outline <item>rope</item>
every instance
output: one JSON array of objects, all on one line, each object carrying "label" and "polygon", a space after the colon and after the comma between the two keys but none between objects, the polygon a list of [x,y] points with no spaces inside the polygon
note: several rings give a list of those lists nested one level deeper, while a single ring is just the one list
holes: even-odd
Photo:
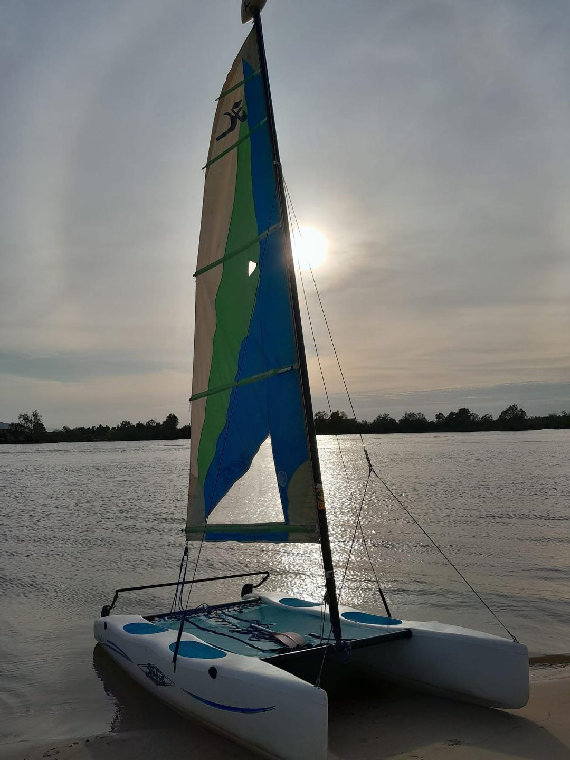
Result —
[{"label": "rope", "polygon": [[[361,521],[361,516],[364,505],[370,477],[370,462],[369,471],[359,509],[355,514],[355,529],[347,557],[343,576],[337,597],[339,601],[355,542],[357,530],[360,530],[366,554],[380,595],[388,616],[392,617],[380,584],[368,547],[365,533]],[[316,339],[312,317],[308,302],[304,279],[300,269],[299,275],[310,331],[329,412],[332,413],[332,408]],[[309,262],[309,268],[327,329],[344,385],[354,416],[356,416],[337,352],[316,283],[312,267]],[[343,454],[338,435],[334,435],[347,482],[350,489],[350,502],[352,506],[354,493],[348,475],[348,468]],[[320,686],[322,675],[327,654],[327,648],[332,636],[332,629],[329,630],[315,683],[316,687]],[[287,202],[297,230],[297,234],[301,235],[299,224],[287,184],[283,177],[283,184]],[[326,614],[327,598],[325,593],[325,600],[321,617],[322,622],[321,631],[321,642],[324,634],[324,623]],[[361,434],[361,440],[368,463],[369,461],[363,439]]]},{"label": "rope", "polygon": [[364,490],[358,512],[358,518],[354,528],[353,535],[346,560],[342,578],[339,586],[338,597],[339,603],[341,597],[348,570],[349,563],[351,558],[360,522],[359,518],[363,508],[369,483],[370,483],[371,472],[369,471],[365,484]]},{"label": "rope", "polygon": [[185,621],[200,630],[212,634],[233,639],[243,644],[260,652],[265,653],[272,651],[281,651],[279,650],[268,650],[258,646],[240,637],[234,635],[230,633],[208,628],[200,625],[190,618]]},{"label": "rope", "polygon": [[[328,389],[325,379],[308,302],[302,271],[299,273],[311,335],[329,412],[331,415],[332,409]],[[350,406],[354,417],[357,416],[349,393],[347,384],[330,328],[322,300],[317,286],[312,267],[309,261],[309,267],[315,291],[317,295],[320,308],[343,382]],[[365,532],[361,522],[361,517],[364,501],[362,501],[360,508],[355,514],[356,525],[360,530],[364,549],[380,596],[387,614],[391,618],[390,611],[371,557]],[[283,183],[287,201],[299,236],[301,236],[300,227],[289,190],[284,178]],[[335,434],[335,439],[347,482],[349,484],[348,467],[345,460],[338,435]],[[365,494],[368,484],[371,465],[362,434],[360,434],[360,439],[369,468],[368,478],[365,485]],[[354,536],[347,560],[348,565],[355,538]],[[350,494],[350,503],[352,506],[354,493],[351,487]]]},{"label": "rope", "polygon": [[[364,506],[366,495],[372,472],[370,468],[369,470],[358,513],[352,539],[347,556],[342,579],[340,583],[337,597],[339,602],[341,597],[344,584],[347,576],[348,569],[359,526],[362,531],[360,516]],[[327,648],[325,649],[321,661],[316,683],[319,687],[322,676],[322,673],[327,653]],[[382,597],[388,616],[391,617],[388,606],[379,585],[378,588]],[[330,630],[327,640],[327,647],[330,641],[331,635]]]},{"label": "rope", "polygon": [[[326,659],[328,647],[332,634],[332,627],[329,627],[329,632],[326,640],[324,649],[320,664],[319,669],[315,682],[315,687],[320,687],[324,666]],[[326,595],[322,609],[322,620],[321,643],[324,631],[324,622],[326,618],[326,612],[327,600]]]},{"label": "rope", "polygon": [[186,579],[186,575],[188,564],[188,540],[186,542],[179,569],[179,572],[173,600],[171,606],[170,612],[173,613],[176,607],[181,610],[182,608],[184,587]]},{"label": "rope", "polygon": [[[369,472],[365,487],[366,491],[372,473],[384,486],[394,499],[463,581],[489,612],[514,641],[519,642],[515,636],[485,601],[463,574],[427,532],[396,495],[383,478],[378,475],[372,464],[361,431],[359,436],[368,466]],[[344,387],[348,402],[354,418],[356,418],[356,413],[341,364],[337,349],[333,339],[321,296],[316,281],[312,267],[309,262],[309,269],[315,291],[339,371]],[[362,502],[356,519],[363,538],[363,544],[385,608],[389,617],[391,616],[384,594],[379,583],[369,551],[360,517],[364,502]],[[311,320],[302,274],[300,274],[301,281],[310,325],[319,367],[330,414],[332,410],[319,356]],[[284,181],[285,191],[298,232],[300,233],[300,228],[289,191]],[[356,528],[345,568],[345,572],[340,588],[344,582],[350,556],[354,543],[356,532]],[[338,436],[335,436],[345,471],[347,467],[341,452]]]},{"label": "rope", "polygon": [[396,502],[406,513],[412,521],[452,568],[483,605],[509,635],[513,641],[518,643],[518,640],[498,616],[485,601],[463,574],[428,533],[387,483],[375,470],[370,463],[371,472],[382,484]]}]

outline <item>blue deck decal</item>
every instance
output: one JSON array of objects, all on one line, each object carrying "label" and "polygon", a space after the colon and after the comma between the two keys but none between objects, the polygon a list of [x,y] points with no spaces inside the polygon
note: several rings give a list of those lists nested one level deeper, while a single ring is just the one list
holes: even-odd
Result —
[{"label": "blue deck decal", "polygon": [[294,598],[281,598],[279,601],[280,603],[288,606],[297,607],[309,607],[320,606],[320,602],[315,602],[307,601],[302,599]]},{"label": "blue deck decal", "polygon": [[342,613],[341,617],[349,621],[354,622],[381,625],[398,625],[402,624],[402,621],[398,619],[385,617],[363,612],[355,611],[353,612],[348,612]]},{"label": "blue deck decal", "polygon": [[258,708],[239,707],[221,704],[204,698],[183,689],[184,692],[195,699],[209,706],[226,711],[250,714],[265,712],[270,711],[275,709],[275,706],[262,707]]},{"label": "blue deck decal", "polygon": [[143,634],[154,634],[167,631],[167,629],[152,623],[138,622],[130,623],[123,626],[124,631],[130,634],[142,635]]},{"label": "blue deck decal", "polygon": [[131,658],[121,649],[118,645],[111,641],[105,641],[100,643],[106,647],[110,650],[118,654],[130,662],[132,662]]},{"label": "blue deck decal", "polygon": [[[223,651],[207,644],[195,641],[180,641],[178,651],[178,656],[181,657],[201,659],[216,659],[226,657],[226,652]],[[169,646],[170,651],[174,652],[176,645],[174,642]]]}]

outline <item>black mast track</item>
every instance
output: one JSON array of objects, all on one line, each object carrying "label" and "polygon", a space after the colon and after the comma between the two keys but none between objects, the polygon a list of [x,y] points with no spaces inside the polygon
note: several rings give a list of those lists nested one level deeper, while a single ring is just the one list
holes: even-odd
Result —
[{"label": "black mast track", "polygon": [[285,253],[287,273],[295,333],[306,425],[315,490],[321,549],[325,573],[326,585],[332,631],[337,645],[341,644],[342,638],[335,577],[329,535],[327,517],[322,486],[320,467],[314,422],[306,357],[302,328],[296,279],[291,248],[290,232],[278,145],[263,38],[260,11],[255,10],[253,19],[260,59],[260,68],[266,102],[268,124],[274,160],[274,169],[280,214],[285,240]]}]

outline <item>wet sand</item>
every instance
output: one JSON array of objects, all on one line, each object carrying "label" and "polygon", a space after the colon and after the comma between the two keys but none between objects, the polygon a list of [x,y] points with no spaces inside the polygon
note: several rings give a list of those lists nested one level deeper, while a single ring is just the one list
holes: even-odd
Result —
[{"label": "wet sand", "polygon": [[[511,760],[570,760],[570,668],[547,665],[533,669],[530,701],[524,709],[510,711],[494,710],[422,695],[384,685],[381,690],[365,688],[357,695],[332,697],[329,707],[329,759],[334,760],[440,760],[496,760],[507,757]],[[253,753],[191,721],[179,717],[147,695],[138,693],[136,698],[130,698],[119,708],[110,733],[89,737],[51,741],[41,745],[24,742],[0,747],[0,760],[141,760],[162,757],[247,760]]]}]

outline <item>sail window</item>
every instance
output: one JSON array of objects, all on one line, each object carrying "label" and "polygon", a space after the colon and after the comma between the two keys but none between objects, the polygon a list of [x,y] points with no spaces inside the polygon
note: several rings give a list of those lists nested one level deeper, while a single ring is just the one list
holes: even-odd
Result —
[{"label": "sail window", "polygon": [[[267,521],[282,522],[283,518],[280,497],[275,476],[270,439],[268,438],[262,444],[252,461],[251,467],[218,504],[208,523],[211,532],[216,532],[216,524],[234,524],[234,533],[238,533],[242,525],[250,523],[263,523]],[[286,527],[282,525],[281,530]]]}]

